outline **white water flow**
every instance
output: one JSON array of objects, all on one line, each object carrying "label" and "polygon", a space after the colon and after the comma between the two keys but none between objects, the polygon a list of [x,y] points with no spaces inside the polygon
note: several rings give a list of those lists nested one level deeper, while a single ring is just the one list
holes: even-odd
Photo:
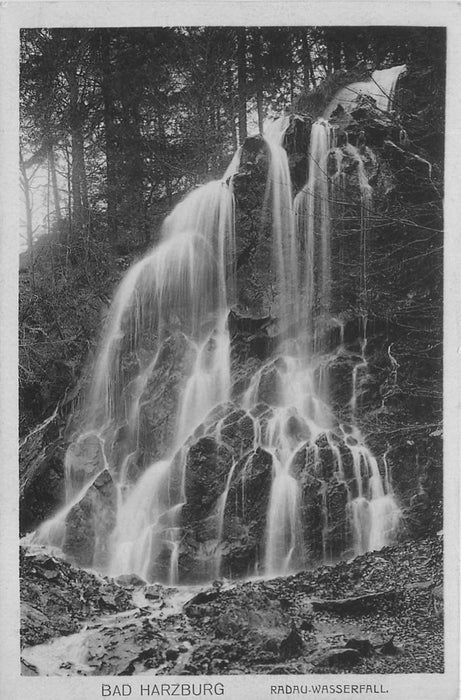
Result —
[{"label": "white water flow", "polygon": [[[148,580],[155,578],[158,565],[167,570],[172,584],[176,580],[178,544],[180,540],[180,514],[184,500],[184,471],[186,455],[181,447],[213,407],[228,400],[230,389],[230,352],[227,316],[234,288],[234,209],[232,177],[239,165],[239,152],[221,181],[211,182],[193,191],[165,220],[160,244],[129,270],[115,295],[96,362],[80,434],[70,446],[66,458],[66,506],[36,532],[35,542],[61,547],[64,543],[67,519],[73,506],[80,501],[103,470],[107,470],[118,487],[115,527],[108,541],[110,555],[106,571],[112,575],[133,572]],[[164,442],[161,458],[146,464],[140,437],[146,390],[160,372],[173,372],[177,366],[178,382],[170,391],[175,399],[170,409],[173,420],[173,436]],[[89,462],[87,453],[83,469],[78,449],[83,441],[88,450],[88,436],[97,443]],[[137,480],[132,475],[141,467],[145,467]]]},{"label": "white water flow", "polygon": [[400,75],[406,71],[406,65],[402,65],[380,70],[375,70],[371,75],[370,79],[353,83],[342,88],[337,92],[324,112],[323,117],[328,120],[339,104],[343,107],[346,112],[351,112],[362,96],[368,97],[374,101],[377,109],[386,112],[392,109],[394,101],[396,85]]},{"label": "white water flow", "polygon": [[301,259],[302,268],[301,277],[303,281],[302,294],[304,309],[302,321],[307,344],[306,347],[312,346],[316,335],[329,317],[331,289],[331,224],[330,207],[331,191],[337,179],[328,177],[328,155],[335,146],[335,128],[323,118],[312,125],[309,153],[309,176],[306,184],[297,195],[294,202],[294,210],[296,222],[301,235],[301,245],[305,255]]},{"label": "white water flow", "polygon": [[[165,220],[160,243],[128,271],[119,288],[110,309],[78,435],[69,448],[66,459],[67,502],[61,511],[37,531],[34,541],[65,548],[67,527],[75,506],[89,513],[96,543],[93,565],[112,575],[135,573],[147,580],[181,581],[182,514],[186,501],[189,449],[198,435],[211,436],[219,447],[226,447],[222,434],[225,418],[209,419],[232,401],[232,410],[242,412],[252,428],[253,442],[249,452],[229,457],[221,493],[215,501],[209,538],[201,551],[209,577],[220,575],[226,534],[226,506],[235,480],[240,484],[243,516],[248,512],[245,481],[253,459],[264,451],[272,463],[272,478],[265,519],[265,533],[253,568],[262,565],[266,574],[282,574],[304,566],[317,557],[328,560],[391,543],[397,529],[400,513],[393,496],[387,468],[382,469],[354,425],[340,426],[328,404],[328,375],[323,340],[327,327],[339,324],[331,315],[331,269],[332,203],[345,184],[344,160],[355,161],[363,209],[370,210],[371,192],[361,154],[353,145],[337,146],[334,127],[325,116],[312,125],[307,183],[293,201],[288,158],[282,142],[290,119],[275,121],[265,138],[270,155],[265,203],[271,210],[273,259],[277,292],[276,307],[279,340],[271,357],[253,375],[245,391],[236,396],[232,386],[231,346],[227,323],[229,309],[235,301],[235,248],[233,176],[239,168],[240,150],[222,179],[195,189]],[[113,521],[98,515],[98,488],[104,488],[108,474],[116,487]],[[364,92],[383,78],[380,89],[389,106],[402,66],[390,71],[376,72]],[[352,419],[356,409],[358,373],[353,376]],[[338,536],[338,507],[346,524]],[[154,444],[150,437],[152,421],[158,425]],[[315,510],[321,542],[315,544]],[[330,113],[343,99],[340,91],[333,101]]]}]

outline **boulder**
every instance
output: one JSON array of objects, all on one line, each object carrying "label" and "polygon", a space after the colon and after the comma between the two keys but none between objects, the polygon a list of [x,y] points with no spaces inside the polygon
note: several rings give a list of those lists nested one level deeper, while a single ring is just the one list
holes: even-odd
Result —
[{"label": "boulder", "polygon": [[315,666],[320,667],[332,667],[341,669],[345,668],[349,668],[358,664],[361,660],[361,655],[356,649],[348,648],[331,648],[320,656],[315,662]]},{"label": "boulder", "polygon": [[398,593],[394,588],[389,590],[355,596],[346,598],[338,599],[312,600],[312,606],[314,611],[321,610],[340,615],[360,615],[364,614],[375,613],[380,610],[393,610],[399,597]]},{"label": "boulder", "polygon": [[66,527],[63,551],[70,559],[81,566],[97,566],[104,568],[109,555],[109,548],[110,535],[115,526],[117,497],[116,487],[108,470],[103,470],[89,487],[80,501],[71,508],[66,518]]}]

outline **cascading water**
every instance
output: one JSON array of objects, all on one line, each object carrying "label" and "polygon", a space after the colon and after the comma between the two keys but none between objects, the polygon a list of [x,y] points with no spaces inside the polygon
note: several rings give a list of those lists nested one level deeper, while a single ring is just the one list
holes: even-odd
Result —
[{"label": "cascading water", "polygon": [[[312,125],[309,153],[309,175],[307,183],[297,195],[294,201],[294,211],[301,237],[301,243],[304,249],[304,269],[302,274],[306,312],[302,321],[305,326],[306,338],[310,335],[312,340],[321,323],[325,321],[329,314],[330,306],[331,276],[330,244],[331,236],[330,201],[332,197],[331,190],[337,179],[328,177],[328,155],[335,146],[335,130],[326,120],[320,119]],[[316,309],[316,288],[320,298],[320,309]]]},{"label": "cascading water", "polygon": [[[94,527],[96,540],[101,537],[107,540],[104,562],[98,557],[96,542],[92,563],[115,574],[131,571],[147,579],[155,577],[155,566],[159,558],[167,555],[170,579],[175,580],[175,561],[180,535],[180,512],[184,501],[184,478],[185,456],[181,446],[214,406],[228,400],[230,389],[230,356],[227,317],[233,283],[234,245],[232,175],[238,164],[237,157],[222,181],[212,182],[192,192],[164,222],[162,242],[147,256],[131,268],[121,284],[113,302],[95,368],[81,433],[70,447],[66,461],[67,504],[57,516],[38,531],[37,540],[66,549],[67,516],[74,505],[82,500],[103,472],[107,471],[117,487],[117,502],[113,528]],[[178,386],[172,387],[174,425],[164,445],[162,458],[146,464],[139,434],[145,390],[164,361],[166,351],[171,351],[172,361],[182,363]],[[75,445],[95,440],[100,450],[91,463],[72,462]],[[135,482],[129,468],[142,466],[144,471]],[[75,483],[80,491],[75,499]]]},{"label": "cascading water", "polygon": [[[331,317],[331,247],[333,202],[344,187],[343,159],[355,160],[362,206],[362,254],[366,259],[366,225],[372,197],[360,151],[352,145],[338,146],[335,127],[327,118],[358,85],[340,90],[323,116],[311,128],[308,181],[293,201],[289,164],[282,140],[290,120],[282,118],[267,131],[265,141],[270,156],[265,199],[271,211],[273,262],[277,290],[277,338],[271,357],[257,369],[243,391],[234,389],[228,316],[235,299],[236,273],[233,178],[239,167],[240,150],[222,179],[194,190],[165,220],[160,244],[128,271],[114,298],[94,370],[92,386],[78,432],[66,455],[66,504],[54,518],[41,526],[34,539],[70,552],[69,533],[78,529],[83,520],[92,535],[81,543],[87,550],[83,562],[111,574],[135,573],[147,580],[183,581],[181,558],[191,476],[190,452],[198,438],[215,446],[214,461],[224,465],[220,486],[205,521],[206,546],[197,548],[197,557],[205,560],[201,576],[212,577],[222,573],[223,554],[238,520],[244,522],[249,508],[247,491],[254,462],[263,457],[270,463],[271,477],[264,514],[264,539],[251,568],[269,574],[287,573],[318,557],[324,560],[381,547],[393,539],[401,517],[391,489],[386,461],[382,469],[366,446],[357,427],[339,423],[329,405],[323,341],[327,326],[338,322]],[[388,71],[375,72],[369,82],[360,84],[360,93],[381,86],[380,109],[388,109],[402,66]],[[252,435],[249,445],[230,452],[229,417],[237,413]],[[351,424],[355,415],[357,371],[353,378]],[[320,529],[320,552],[315,550],[311,528]],[[150,427],[154,415],[159,415],[153,440]],[[338,509],[343,516],[338,530]]]},{"label": "cascading water", "polygon": [[406,69],[406,65],[394,66],[388,69],[376,70],[371,75],[370,79],[353,83],[346,86],[337,92],[325,110],[323,116],[327,120],[340,104],[346,112],[350,112],[356,104],[362,95],[372,99],[379,110],[386,112],[393,108],[393,104],[397,82],[400,76]]}]

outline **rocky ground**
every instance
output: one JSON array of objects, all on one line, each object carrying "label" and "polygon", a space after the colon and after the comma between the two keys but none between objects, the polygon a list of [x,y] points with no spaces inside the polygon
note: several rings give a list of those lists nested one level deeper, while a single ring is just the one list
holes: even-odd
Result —
[{"label": "rocky ground", "polygon": [[33,553],[21,546],[20,553],[21,628],[21,646],[36,645],[58,636],[70,634],[79,630],[83,621],[91,620],[106,614],[126,610],[133,607],[130,594],[123,588],[111,582],[86,571],[74,567],[62,560],[45,553]]},{"label": "rocky ground", "polygon": [[147,673],[151,675],[345,673],[443,673],[443,562],[441,537],[434,538],[409,542],[362,555],[353,560],[298,573],[289,577],[232,584],[218,580],[208,587],[174,589],[155,584],[147,586],[134,577],[124,577],[116,582],[96,577],[45,554],[21,554],[23,672],[27,674],[70,675],[131,675]]}]

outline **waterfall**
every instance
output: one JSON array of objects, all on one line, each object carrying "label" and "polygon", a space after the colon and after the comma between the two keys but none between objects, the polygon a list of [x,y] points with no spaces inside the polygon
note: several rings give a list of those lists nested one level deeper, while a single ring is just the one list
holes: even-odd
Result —
[{"label": "waterfall", "polygon": [[[307,312],[302,322],[308,325],[304,328],[307,337],[310,333],[312,343],[314,332],[319,330],[320,322],[325,322],[329,315],[331,290],[330,209],[331,183],[327,172],[328,166],[327,161],[329,153],[335,147],[335,130],[326,120],[320,119],[312,125],[309,153],[309,174],[308,181],[297,195],[294,202],[294,211],[301,236],[301,241],[304,251],[303,269],[302,273],[303,285],[302,294]],[[319,318],[316,319],[316,282],[317,280],[321,307]]]},{"label": "waterfall", "polygon": [[352,83],[342,88],[336,93],[324,112],[323,117],[328,120],[339,104],[343,107],[346,112],[350,112],[357,104],[361,96],[365,96],[373,100],[377,109],[386,112],[393,108],[396,85],[400,75],[406,71],[406,65],[402,65],[380,70],[375,70],[371,75],[370,79]]},{"label": "waterfall", "polygon": [[[65,548],[66,521],[73,507],[80,502],[105,470],[118,488],[115,526],[110,533],[95,526],[95,539],[106,538],[109,551],[103,566],[113,575],[130,571],[149,580],[155,577],[156,564],[165,559],[173,580],[180,532],[180,512],[185,501],[184,490],[185,452],[180,448],[213,407],[229,399],[230,387],[230,346],[227,317],[234,286],[235,244],[234,239],[232,177],[240,165],[238,153],[222,180],[209,183],[189,194],[165,220],[160,244],[129,270],[119,287],[111,307],[95,365],[92,384],[86,404],[80,433],[69,447],[66,458],[66,480],[67,504],[53,519],[38,530],[35,541]],[[139,468],[145,458],[139,435],[145,389],[162,368],[166,352],[171,352],[172,364],[183,363],[172,409],[173,425],[164,445],[162,458],[146,464],[143,472],[135,482],[129,467]],[[74,455],[83,444],[87,451],[82,461]],[[88,448],[96,443],[92,461],[88,460]]]},{"label": "waterfall", "polygon": [[[227,511],[234,509],[234,519],[246,517],[248,477],[254,459],[263,454],[270,462],[271,478],[264,521],[265,531],[253,566],[271,574],[283,574],[307,565],[314,557],[310,526],[319,526],[322,560],[381,547],[394,539],[401,515],[393,494],[387,466],[372,455],[354,422],[358,399],[359,370],[366,366],[366,341],[352,378],[351,425],[340,424],[330,406],[324,340],[326,328],[340,322],[331,316],[331,244],[335,200],[344,188],[346,159],[355,163],[362,209],[361,250],[366,288],[366,235],[372,198],[361,153],[353,145],[338,146],[335,125],[327,120],[338,104],[345,105],[352,95],[378,90],[377,106],[385,110],[391,105],[397,79],[405,66],[375,72],[370,80],[340,89],[323,116],[312,125],[309,152],[309,172],[306,184],[293,200],[289,164],[283,141],[290,120],[284,116],[264,134],[269,157],[265,202],[271,213],[272,254],[277,290],[277,341],[270,357],[257,368],[243,390],[235,391],[227,315],[235,301],[236,277],[233,178],[239,169],[240,148],[222,179],[195,189],[165,218],[160,243],[126,273],[112,302],[93,372],[92,382],[78,430],[66,455],[66,504],[35,533],[35,541],[69,550],[70,530],[87,523],[92,550],[86,562],[111,575],[134,573],[147,580],[182,581],[181,565],[191,448],[199,438],[209,438],[226,470],[206,524],[210,532],[206,546],[196,549],[208,562],[203,569],[210,577],[221,573],[225,544]],[[232,455],[225,433],[230,410],[251,427],[251,446]],[[153,439],[151,421],[158,415],[158,425]],[[344,522],[338,535],[338,508]],[[267,381],[273,389],[267,397]]]}]

